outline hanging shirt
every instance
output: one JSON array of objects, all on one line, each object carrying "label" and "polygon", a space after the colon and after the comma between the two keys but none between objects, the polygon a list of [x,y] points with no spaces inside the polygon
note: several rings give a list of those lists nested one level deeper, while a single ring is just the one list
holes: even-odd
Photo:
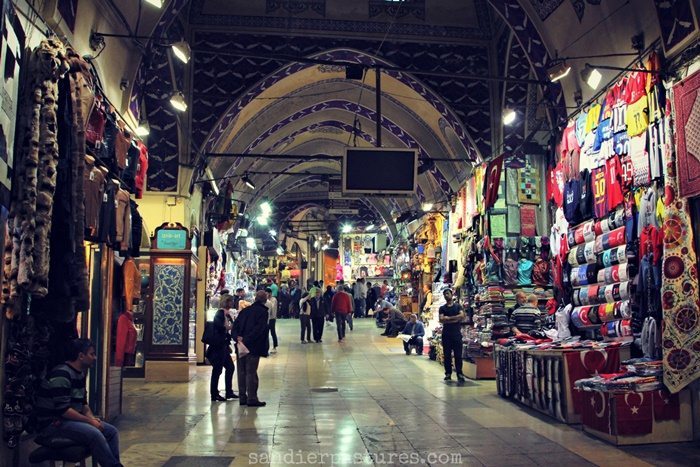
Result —
[{"label": "hanging shirt", "polygon": [[564,171],[561,162],[549,171],[548,186],[548,199],[553,201],[558,206],[562,206],[563,202],[563,193],[565,181]]},{"label": "hanging shirt", "polygon": [[531,285],[532,281],[532,271],[534,267],[534,262],[524,258],[519,260],[518,267],[518,285]]},{"label": "hanging shirt", "polygon": [[641,135],[630,138],[630,154],[633,168],[634,178],[634,185],[647,185],[650,181],[650,166],[646,142],[647,144],[646,132],[643,132]]},{"label": "hanging shirt", "polygon": [[578,116],[576,120],[575,127],[575,136],[579,147],[582,147],[583,145],[586,134],[586,130],[587,112],[581,111]]},{"label": "hanging shirt", "polygon": [[588,170],[584,170],[581,174],[580,193],[579,211],[581,220],[585,220],[590,219],[593,215],[593,198],[591,178],[591,174]]},{"label": "hanging shirt", "polygon": [[615,155],[606,161],[605,171],[607,200],[607,210],[611,211],[624,202],[622,187],[622,178],[621,176],[622,170],[619,156]]},{"label": "hanging shirt", "polygon": [[657,200],[656,190],[650,186],[642,195],[638,204],[639,214],[638,230],[637,231],[639,237],[645,227],[650,225],[656,228],[659,227],[656,214]]},{"label": "hanging shirt", "polygon": [[648,134],[649,138],[648,143],[648,150],[650,166],[650,175],[652,180],[655,180],[663,176],[663,166],[666,159],[664,150],[665,146],[664,142],[665,138],[665,131],[666,127],[662,118],[661,120],[650,124],[648,128]]},{"label": "hanging shirt", "polygon": [[581,150],[579,167],[581,171],[585,169],[591,170],[595,168],[600,151],[595,151],[594,146],[596,139],[597,131],[593,131],[585,135],[586,136]]},{"label": "hanging shirt", "polygon": [[620,172],[622,188],[625,193],[630,191],[634,183],[634,169],[631,155],[625,155],[620,158],[620,162],[621,170]]},{"label": "hanging shirt", "polygon": [[601,219],[608,213],[606,190],[606,170],[603,168],[597,168],[592,171],[592,180],[594,203],[594,214],[597,219]]},{"label": "hanging shirt", "polygon": [[581,181],[576,179],[571,179],[565,184],[564,195],[564,205],[563,207],[566,220],[571,224],[578,224],[580,220],[579,206],[581,194]]},{"label": "hanging shirt", "polygon": [[600,104],[594,103],[596,104],[591,105],[588,111],[586,118],[585,133],[589,133],[596,129],[600,120],[602,108]]},{"label": "hanging shirt", "polygon": [[629,137],[626,131],[625,132],[617,133],[613,135],[613,150],[615,154],[621,156],[629,154]]}]

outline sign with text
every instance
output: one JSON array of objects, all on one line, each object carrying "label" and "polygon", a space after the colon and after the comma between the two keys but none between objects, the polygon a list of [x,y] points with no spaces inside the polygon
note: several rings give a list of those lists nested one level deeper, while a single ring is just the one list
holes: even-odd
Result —
[{"label": "sign with text", "polygon": [[156,232],[157,247],[158,249],[179,250],[187,249],[187,230],[167,229],[163,229]]}]

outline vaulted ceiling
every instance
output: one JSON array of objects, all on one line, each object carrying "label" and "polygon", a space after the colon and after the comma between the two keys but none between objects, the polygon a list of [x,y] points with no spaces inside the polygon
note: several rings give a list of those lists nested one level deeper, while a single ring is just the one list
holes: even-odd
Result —
[{"label": "vaulted ceiling", "polygon": [[[518,147],[529,133],[539,129],[545,134],[565,115],[560,85],[545,85],[549,55],[529,13],[518,0],[407,0],[400,2],[369,0],[350,2],[339,0],[269,0],[252,2],[237,0],[170,0],[154,28],[153,36],[173,41],[186,38],[193,48],[192,61],[186,66],[173,59],[165,49],[153,47],[139,69],[131,97],[133,103],[142,102],[151,127],[148,190],[168,192],[181,190],[197,180],[213,176],[222,187],[231,181],[235,197],[253,208],[263,200],[272,200],[276,207],[275,228],[281,228],[285,221],[309,213],[326,218],[331,226],[347,220],[359,225],[387,223],[395,233],[393,217],[424,202],[446,202],[467,178],[473,163]],[[346,201],[342,206],[357,209],[357,215],[335,216],[327,212],[339,202],[327,196],[339,177],[340,163],[327,156],[341,156],[346,146],[374,147],[376,139],[375,66],[384,66],[381,77],[381,137],[383,146],[417,148],[422,160],[438,159],[419,179],[419,190],[414,198],[365,198]],[[522,118],[504,135],[499,121],[502,107],[516,108]],[[181,90],[190,104],[187,114],[176,114],[167,101],[174,90]],[[357,63],[367,67],[362,80],[346,80],[345,67],[332,63]],[[257,187],[251,191],[240,178],[247,173]],[[549,106],[538,106],[545,96]],[[182,172],[182,166],[195,169]]]}]

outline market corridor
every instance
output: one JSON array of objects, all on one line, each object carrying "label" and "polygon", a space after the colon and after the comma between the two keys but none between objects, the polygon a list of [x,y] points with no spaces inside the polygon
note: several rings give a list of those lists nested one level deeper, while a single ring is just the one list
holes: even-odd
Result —
[{"label": "market corridor", "polygon": [[[543,465],[592,465],[583,458],[600,465],[647,465],[640,456],[654,456],[654,448],[635,447],[635,457],[582,433],[577,429],[541,418],[497,397],[494,382],[468,382],[460,387],[443,383],[441,366],[425,357],[404,354],[400,341],[380,336],[373,320],[355,320],[355,327],[342,345],[337,342],[334,328],[327,326],[322,344],[301,345],[298,340],[299,323],[295,320],[280,320],[277,327],[281,338],[279,353],[261,361],[260,378],[260,397],[267,402],[267,407],[257,409],[240,407],[237,402],[210,403],[208,391],[209,367],[201,367],[191,383],[158,384],[132,380],[125,380],[123,415],[117,424],[121,432],[123,461],[126,466],[216,466],[262,464],[271,460],[273,465],[313,464],[346,465],[358,460],[364,465]],[[671,445],[664,448],[663,460],[665,465],[698,465],[698,451],[686,445]]]}]

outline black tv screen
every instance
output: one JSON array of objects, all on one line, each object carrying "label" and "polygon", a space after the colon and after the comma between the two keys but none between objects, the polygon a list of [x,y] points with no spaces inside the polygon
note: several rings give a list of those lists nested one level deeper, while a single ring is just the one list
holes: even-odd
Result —
[{"label": "black tv screen", "polygon": [[347,148],[343,161],[342,173],[343,177],[343,193],[411,195],[416,194],[418,155],[417,151],[412,149],[359,148]]}]

